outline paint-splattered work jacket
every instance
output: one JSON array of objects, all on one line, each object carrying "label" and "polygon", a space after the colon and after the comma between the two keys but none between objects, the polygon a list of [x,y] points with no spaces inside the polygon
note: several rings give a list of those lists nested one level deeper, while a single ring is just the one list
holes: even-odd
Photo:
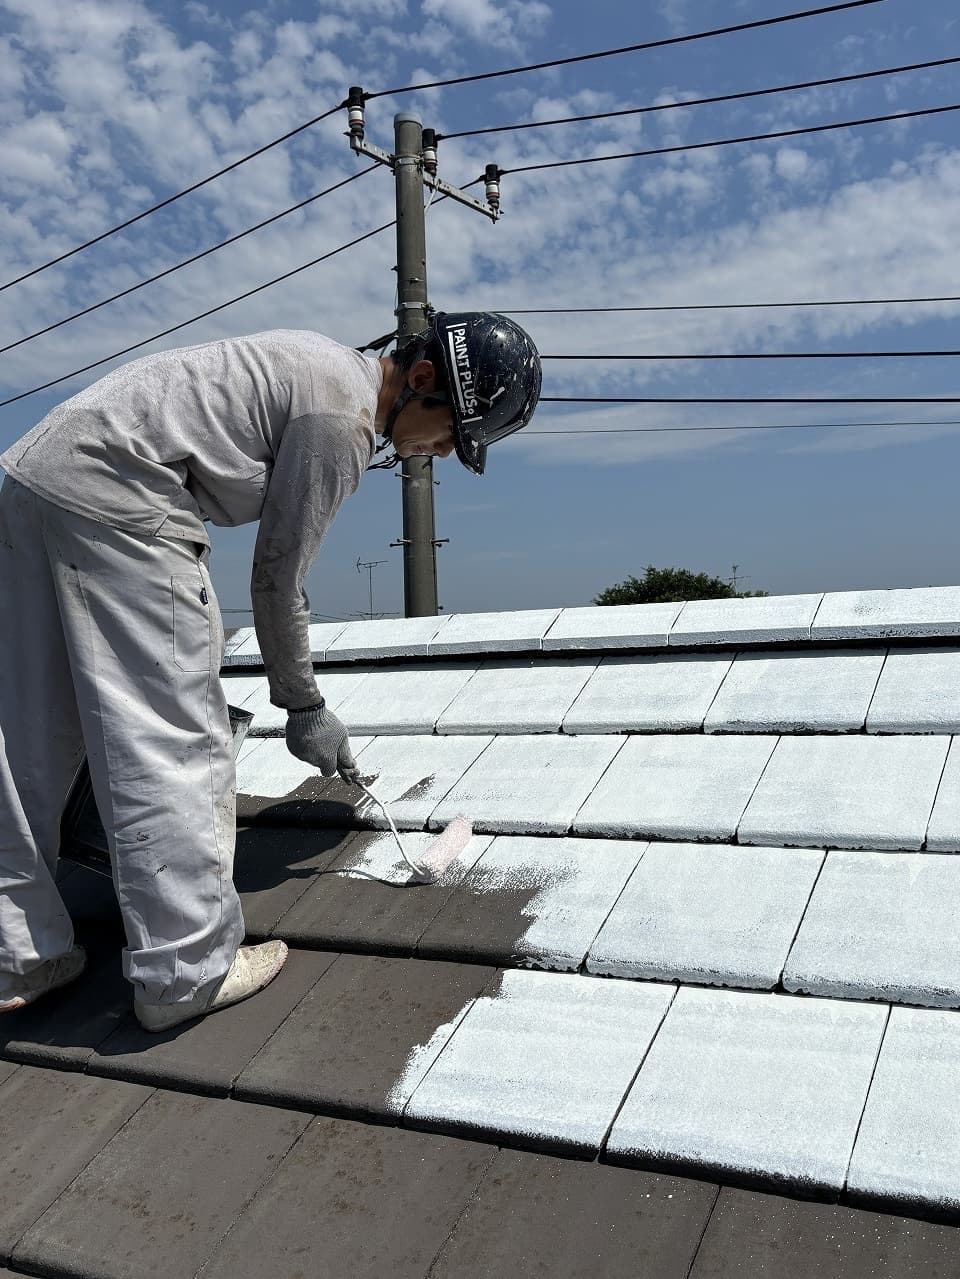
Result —
[{"label": "paint-splattered work jacket", "polygon": [[309,604],[302,585],[339,506],[356,489],[374,451],[375,415],[382,378],[379,362],[311,331],[277,330],[158,353],[123,365],[60,405],[0,457],[0,465],[18,481],[60,507],[141,536],[167,536],[209,545],[204,520],[229,527],[260,519],[251,581],[254,621],[275,705],[297,708],[317,701],[307,630]]}]

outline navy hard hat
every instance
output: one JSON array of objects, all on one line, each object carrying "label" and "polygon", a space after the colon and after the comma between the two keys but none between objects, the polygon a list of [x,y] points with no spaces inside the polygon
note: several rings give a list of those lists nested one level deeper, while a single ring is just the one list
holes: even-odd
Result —
[{"label": "navy hard hat", "polygon": [[439,348],[443,373],[453,414],[453,427],[456,451],[461,462],[478,476],[484,471],[488,446],[522,429],[532,417],[539,398],[541,386],[541,360],[532,339],[518,324],[502,314],[486,312],[438,313],[434,316],[431,335]]}]

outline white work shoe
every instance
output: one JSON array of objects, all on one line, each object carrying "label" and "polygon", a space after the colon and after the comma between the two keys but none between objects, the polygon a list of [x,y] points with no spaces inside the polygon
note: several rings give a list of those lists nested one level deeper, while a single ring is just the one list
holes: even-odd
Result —
[{"label": "white work shoe", "polygon": [[284,941],[277,940],[239,949],[227,974],[211,994],[172,1004],[150,1005],[135,1001],[135,1012],[141,1026],[149,1032],[160,1033],[181,1023],[230,1006],[255,994],[267,986],[278,975],[286,960],[289,951]]},{"label": "white work shoe", "polygon": [[79,977],[86,968],[87,958],[85,948],[76,944],[66,955],[42,963],[25,975],[0,973],[0,1013],[13,1011],[31,1003],[45,994],[65,985]]}]

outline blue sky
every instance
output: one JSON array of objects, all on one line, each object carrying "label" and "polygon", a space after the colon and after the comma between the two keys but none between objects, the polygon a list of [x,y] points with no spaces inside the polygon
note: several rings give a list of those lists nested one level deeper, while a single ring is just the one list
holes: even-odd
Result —
[{"label": "blue sky", "polygon": [[[576,605],[650,562],[728,577],[735,562],[744,587],[780,593],[958,583],[955,478],[960,469],[960,427],[931,423],[960,416],[960,405],[542,406],[527,432],[494,448],[482,480],[450,461],[436,465],[439,598],[446,611]],[[558,0],[270,0],[251,9],[223,0],[0,0],[0,226],[5,280],[58,254],[339,102],[354,82],[374,91],[754,20],[804,7],[788,0],[650,0],[640,3]],[[960,293],[960,152],[955,114],[767,142],[504,177],[499,224],[446,202],[428,211],[428,279],[432,303],[445,309],[681,304]],[[389,148],[394,111],[412,110],[442,132],[668,102],[960,55],[960,19],[951,0],[886,0],[874,5],[766,29],[486,82],[375,99],[367,106],[368,137]],[[132,228],[0,295],[0,346],[186,257],[357,171],[338,115]],[[393,216],[393,181],[384,169],[155,285],[4,355],[0,375],[3,399],[154,333],[313,258]],[[960,102],[956,67],[733,103],[443,142],[441,175],[464,184],[492,160],[505,167],[735,136]],[[914,306],[524,317],[542,353],[609,354],[956,348],[958,303]],[[936,359],[646,363],[548,362],[544,394],[683,396],[960,395],[956,358]],[[395,244],[389,232],[156,344],[174,346],[275,327],[312,327],[354,345],[392,326]],[[345,618],[367,609],[367,577],[356,561],[388,560],[374,575],[377,612],[402,611],[399,482],[392,473],[371,473],[341,511],[308,583],[315,612]],[[223,608],[246,608],[254,527],[216,531],[212,571]],[[94,372],[0,411],[0,449],[94,376]],[[757,431],[758,424],[902,421],[919,426]]]}]

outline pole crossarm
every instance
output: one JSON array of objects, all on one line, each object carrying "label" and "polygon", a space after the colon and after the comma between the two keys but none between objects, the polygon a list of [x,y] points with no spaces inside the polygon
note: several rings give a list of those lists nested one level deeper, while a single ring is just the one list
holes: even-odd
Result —
[{"label": "pole crossarm", "polygon": [[[420,175],[425,186],[489,217],[495,223],[501,215],[501,210],[484,201],[479,200],[467,192],[424,170]],[[397,157],[379,147],[351,134],[350,143],[355,153],[369,157],[393,170],[398,161]]]}]

